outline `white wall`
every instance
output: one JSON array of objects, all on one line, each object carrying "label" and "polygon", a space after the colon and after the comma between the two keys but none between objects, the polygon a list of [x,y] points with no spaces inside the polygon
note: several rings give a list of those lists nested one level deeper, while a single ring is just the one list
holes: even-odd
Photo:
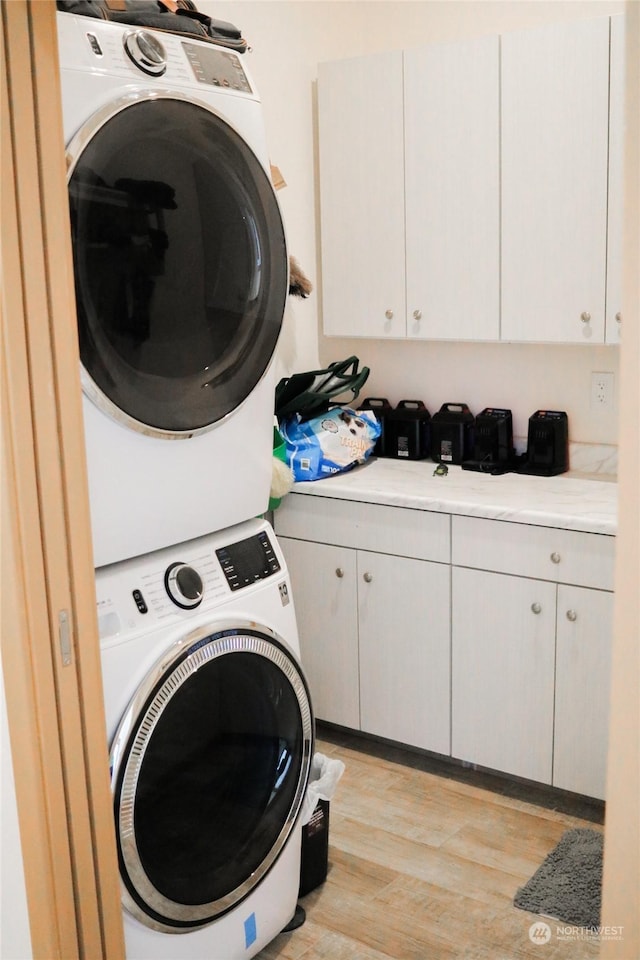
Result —
[{"label": "white wall", "polygon": [[[488,404],[513,409],[515,433],[525,437],[528,417],[537,408],[565,409],[569,415],[571,441],[585,443],[616,443],[618,418],[616,408],[594,413],[589,404],[591,371],[613,371],[618,382],[619,364],[618,347],[404,342],[326,338],[321,333],[321,315],[317,165],[316,91],[317,62],[387,49],[396,49],[467,36],[511,31],[550,22],[621,13],[625,9],[622,0],[553,2],[446,0],[336,2],[315,0],[200,0],[198,8],[217,18],[235,22],[254,49],[246,58],[262,97],[272,162],[280,167],[288,186],[279,192],[291,251],[316,287],[309,300],[289,299],[279,357],[281,373],[307,369],[355,353],[372,371],[363,395],[387,396],[393,403],[403,398],[422,399],[433,413],[444,401],[467,402],[475,413]],[[354,277],[354,284],[367,279]]]}]

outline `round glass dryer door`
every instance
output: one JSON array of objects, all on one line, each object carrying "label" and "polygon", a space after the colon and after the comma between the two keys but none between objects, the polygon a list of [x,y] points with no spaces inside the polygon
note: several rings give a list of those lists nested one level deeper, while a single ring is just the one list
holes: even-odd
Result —
[{"label": "round glass dryer door", "polygon": [[268,872],[291,834],[306,790],[313,748],[313,720],[307,687],[300,670],[283,645],[270,631],[235,628],[186,638],[168,663],[164,657],[140,688],[123,717],[111,749],[112,783],[124,906],[148,927],[174,933],[206,925],[243,900]]},{"label": "round glass dryer door", "polygon": [[204,106],[172,96],[117,101],[87,122],[70,144],[69,195],[80,348],[85,392],[111,416],[144,433],[160,436],[188,436],[208,430],[244,402],[263,375],[272,357],[281,327],[289,278],[283,225],[273,187],[257,156],[232,128]]}]

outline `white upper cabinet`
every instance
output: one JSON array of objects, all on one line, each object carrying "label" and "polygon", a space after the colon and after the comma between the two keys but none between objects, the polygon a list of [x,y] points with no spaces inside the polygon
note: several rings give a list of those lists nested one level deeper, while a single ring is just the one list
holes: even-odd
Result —
[{"label": "white upper cabinet", "polygon": [[621,328],[623,213],[624,97],[624,15],[619,15],[611,18],[610,108],[609,131],[609,183],[606,308],[605,333],[606,343],[616,344],[620,342]]},{"label": "white upper cabinet", "polygon": [[502,44],[502,336],[503,340],[603,343],[606,275],[609,59],[609,18],[598,18],[503,35]]},{"label": "white upper cabinet", "polygon": [[499,38],[495,36],[458,43],[437,45],[404,52],[405,126],[407,335],[414,338],[492,340],[499,338],[499,190]]},{"label": "white upper cabinet", "polygon": [[600,344],[620,341],[621,301],[624,16],[573,21],[535,29],[321,64],[319,71],[318,98],[324,334],[341,336]]},{"label": "white upper cabinet", "polygon": [[341,336],[404,337],[406,332],[405,313],[405,266],[402,75],[402,52],[394,52],[319,65],[318,85],[319,153],[321,189],[321,208],[323,316],[325,334]]},{"label": "white upper cabinet", "polygon": [[328,335],[460,339],[498,339],[499,331],[499,38],[491,38],[359,58],[320,65],[318,89],[324,334]]}]

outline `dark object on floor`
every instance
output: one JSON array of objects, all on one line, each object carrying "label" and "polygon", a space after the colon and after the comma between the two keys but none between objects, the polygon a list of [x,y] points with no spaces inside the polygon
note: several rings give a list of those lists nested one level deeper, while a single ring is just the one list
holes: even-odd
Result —
[{"label": "dark object on floor", "polygon": [[325,800],[319,800],[309,822],[302,827],[302,845],[299,896],[303,896],[310,892],[326,880],[328,869],[328,847],[330,803]]},{"label": "dark object on floor", "polygon": [[551,852],[526,885],[518,890],[514,899],[514,906],[532,913],[550,917],[567,924],[589,928],[598,927],[600,923],[603,853],[603,835],[599,832],[586,827],[566,831],[555,849]]},{"label": "dark object on floor", "polygon": [[283,928],[282,933],[290,932],[298,928],[303,925],[306,919],[306,913],[303,907],[298,904],[296,907],[294,915],[288,924]]},{"label": "dark object on floor", "polygon": [[305,298],[310,294],[313,288],[311,283],[301,269],[295,257],[291,256],[289,258],[290,275],[289,286],[289,295]]}]

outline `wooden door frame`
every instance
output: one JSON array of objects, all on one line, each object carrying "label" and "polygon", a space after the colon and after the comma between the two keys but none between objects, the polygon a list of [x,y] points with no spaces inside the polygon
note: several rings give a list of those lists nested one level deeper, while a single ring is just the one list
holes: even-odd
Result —
[{"label": "wooden door frame", "polygon": [[2,655],[33,957],[119,960],[124,954],[118,872],[110,791],[84,447],[75,306],[58,67],[55,3],[16,0],[2,4],[2,278],[2,550],[3,572]]}]

